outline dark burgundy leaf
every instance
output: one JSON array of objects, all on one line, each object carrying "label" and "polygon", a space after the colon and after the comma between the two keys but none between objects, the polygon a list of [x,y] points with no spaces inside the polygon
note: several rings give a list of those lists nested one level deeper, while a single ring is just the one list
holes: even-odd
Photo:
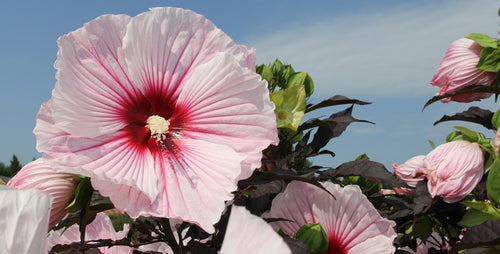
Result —
[{"label": "dark burgundy leaf", "polygon": [[495,94],[500,94],[500,87],[494,86],[473,85],[472,85],[460,89],[456,91],[451,93],[447,93],[443,95],[437,96],[432,97],[431,99],[427,101],[423,108],[424,109],[431,104],[444,98],[450,97],[455,95],[471,93],[485,93],[483,92]]},{"label": "dark burgundy leaf", "polygon": [[407,187],[407,185],[386,169],[383,164],[365,159],[361,159],[363,160],[358,160],[344,163],[334,169],[332,168],[319,172],[318,180],[325,180],[337,177],[350,176],[360,176],[372,181],[377,182],[389,187]]},{"label": "dark burgundy leaf", "polygon": [[348,104],[356,104],[361,105],[372,104],[369,102],[365,102],[354,99],[350,99],[344,96],[340,95],[336,95],[332,97],[317,104],[310,106],[307,107],[306,112],[309,112],[320,108],[337,105]]},{"label": "dark burgundy leaf", "polygon": [[291,238],[286,236],[282,236],[285,242],[286,242],[290,249],[292,253],[293,254],[310,254],[310,252],[308,246],[302,241]]},{"label": "dark burgundy leaf", "polygon": [[415,215],[418,215],[424,213],[431,207],[433,199],[427,188],[427,180],[425,179],[419,182],[418,182],[415,190],[414,201],[415,206],[414,207],[414,211]]},{"label": "dark burgundy leaf", "polygon": [[354,106],[352,106],[344,110],[333,114],[327,119],[331,124],[319,126],[317,131],[314,136],[313,139],[309,145],[312,148],[313,152],[317,152],[329,142],[332,138],[340,136],[347,126],[353,122],[361,122],[374,123],[364,120],[360,120],[353,118],[351,114]]},{"label": "dark burgundy leaf", "polygon": [[484,109],[474,106],[467,110],[456,114],[451,116],[445,115],[439,120],[434,123],[434,125],[442,122],[455,120],[471,122],[479,124],[489,129],[496,130],[493,126],[491,121],[494,113],[489,110]]}]

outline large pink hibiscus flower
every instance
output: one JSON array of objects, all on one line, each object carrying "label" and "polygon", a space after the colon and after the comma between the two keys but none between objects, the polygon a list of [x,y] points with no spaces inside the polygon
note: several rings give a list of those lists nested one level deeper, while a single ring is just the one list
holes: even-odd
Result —
[{"label": "large pink hibiscus flower", "polygon": [[208,232],[213,232],[213,224],[217,222],[224,208],[224,201],[232,198],[238,180],[249,176],[255,168],[260,166],[261,151],[278,140],[273,105],[270,101],[266,84],[254,70],[254,52],[236,44],[224,33],[202,16],[187,10],[172,8],[156,8],[132,18],[125,15],[103,15],[86,24],[81,28],[58,39],[57,82],[50,101],[41,106],[34,132],[37,139],[37,148],[56,170],[65,170],[91,177],[94,188],[110,198],[116,207],[134,217],[148,215],[175,218],[198,224]]},{"label": "large pink hibiscus flower", "polygon": [[313,185],[302,182],[294,181],[289,184],[284,192],[278,195],[273,201],[270,212],[263,215],[268,218],[280,218],[290,220],[271,223],[276,230],[280,229],[291,237],[303,226],[308,223],[319,223],[325,231],[329,240],[329,247],[325,253],[341,254],[346,253],[394,253],[395,249],[392,243],[397,234],[394,230],[395,222],[382,218],[378,212],[363,194],[357,185],[350,185],[343,188],[330,182],[323,183],[324,187],[335,196],[335,199],[325,191]]}]

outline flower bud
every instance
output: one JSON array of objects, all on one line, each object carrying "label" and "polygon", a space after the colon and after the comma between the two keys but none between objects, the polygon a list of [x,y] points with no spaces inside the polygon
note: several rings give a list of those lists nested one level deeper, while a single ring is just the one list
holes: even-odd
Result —
[{"label": "flower bud", "polygon": [[473,190],[482,178],[484,170],[484,159],[482,150],[478,144],[467,141],[460,140],[442,144],[428,154],[425,159],[425,165],[427,169],[428,187],[431,197],[440,196],[448,203],[453,203],[461,200]]},{"label": "flower bud", "polygon": [[401,195],[412,196],[414,195],[417,183],[425,178],[425,174],[426,168],[425,170],[424,162],[425,156],[422,155],[411,158],[403,164],[399,165],[399,166],[394,163],[392,165],[394,169],[394,174],[412,188],[403,188],[405,187],[400,188],[398,187],[394,188],[397,194]]},{"label": "flower bud", "polygon": [[[466,38],[462,38],[452,43],[449,47],[443,60],[442,61],[431,82],[432,85],[441,89],[437,95],[454,92],[469,85],[479,85],[490,86],[496,78],[496,73],[484,71],[476,68],[480,58],[480,53],[483,48],[476,41]],[[441,101],[445,103],[450,101],[465,102],[471,102],[490,97],[491,93],[467,93],[441,99]]]}]

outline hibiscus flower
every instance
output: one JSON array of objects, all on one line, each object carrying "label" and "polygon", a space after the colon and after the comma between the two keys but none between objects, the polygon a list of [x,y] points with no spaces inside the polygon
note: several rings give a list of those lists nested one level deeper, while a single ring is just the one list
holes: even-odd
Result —
[{"label": "hibiscus flower", "polygon": [[175,218],[200,225],[206,232],[214,232],[213,224],[218,221],[225,206],[224,201],[231,199],[238,180],[248,177],[260,164],[263,149],[278,142],[274,106],[270,100],[267,85],[254,70],[255,52],[239,45],[204,17],[191,11],[175,8],[154,8],[135,17],[123,15],[106,15],[98,17],[77,30],[58,39],[57,82],[50,101],[41,106],[34,132],[37,139],[37,148],[55,169],[91,177],[94,188],[111,200],[117,209],[134,217],[143,215]]},{"label": "hibiscus flower", "polygon": [[302,182],[294,181],[289,184],[283,193],[278,194],[273,201],[271,209],[264,217],[271,218],[280,218],[285,220],[271,223],[276,230],[280,229],[293,238],[297,231],[303,226],[309,223],[319,223],[327,234],[329,242],[328,250],[324,253],[394,253],[395,249],[392,243],[397,234],[393,228],[396,224],[390,220],[383,218],[363,194],[357,185],[348,185],[343,188],[330,182],[323,183],[324,187],[336,197],[334,198],[324,190],[313,185]]}]

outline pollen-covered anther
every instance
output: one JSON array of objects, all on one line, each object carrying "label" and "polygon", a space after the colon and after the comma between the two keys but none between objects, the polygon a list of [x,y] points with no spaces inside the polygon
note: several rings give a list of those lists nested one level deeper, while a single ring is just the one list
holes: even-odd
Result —
[{"label": "pollen-covered anther", "polygon": [[145,127],[149,129],[151,133],[151,136],[155,138],[155,140],[159,142],[165,139],[168,132],[169,127],[170,123],[169,121],[162,117],[157,115],[151,115],[147,120],[147,124]]}]

